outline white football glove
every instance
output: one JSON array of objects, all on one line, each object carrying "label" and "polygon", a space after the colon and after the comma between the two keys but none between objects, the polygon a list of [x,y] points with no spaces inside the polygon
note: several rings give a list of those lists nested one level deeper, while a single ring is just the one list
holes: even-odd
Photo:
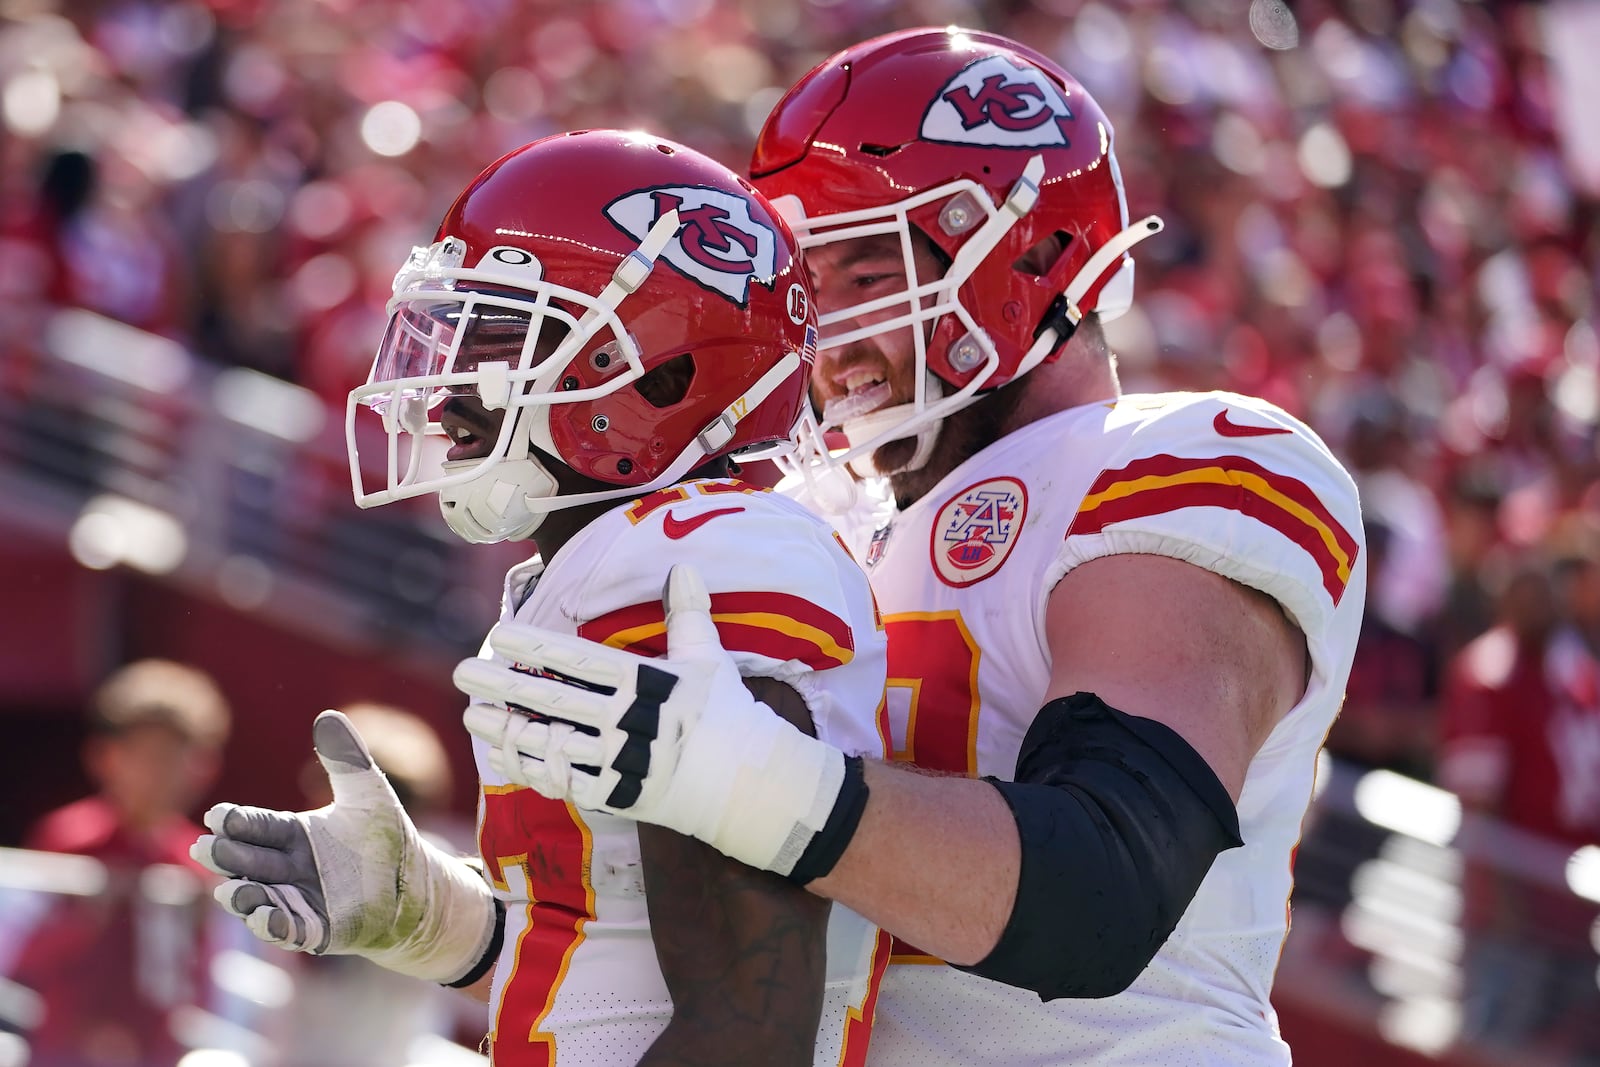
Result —
[{"label": "white football glove", "polygon": [[313,724],[313,744],[332,785],[333,803],[311,812],[288,812],[222,803],[208,810],[203,821],[211,831],[191,845],[191,856],[228,880],[214,891],[215,898],[264,942],[314,954],[354,954],[401,973],[450,985],[480,969],[500,926],[498,907],[480,873],[462,858],[447,854],[421,837],[351,722],[337,711],[324,711]]},{"label": "white football glove", "polygon": [[720,640],[710,614],[710,598],[700,577],[688,566],[673,567],[665,591],[668,654],[655,661],[571,635],[503,621],[490,632],[489,647],[504,660],[466,659],[455,669],[454,683],[473,700],[463,717],[468,731],[490,744],[490,765],[509,780],[585,808],[659,825],[699,839],[747,865],[789,876],[812,838],[825,827],[845,784],[846,760],[841,750],[805,734],[753,697]]}]

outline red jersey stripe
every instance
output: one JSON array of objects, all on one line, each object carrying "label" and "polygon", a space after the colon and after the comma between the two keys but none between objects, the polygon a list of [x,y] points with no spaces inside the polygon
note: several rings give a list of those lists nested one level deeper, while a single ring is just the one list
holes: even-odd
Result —
[{"label": "red jersey stripe", "polygon": [[1082,502],[1067,535],[1096,533],[1115,523],[1195,506],[1221,507],[1247,515],[1275,529],[1306,551],[1318,566],[1326,589],[1336,605],[1341,599],[1359,550],[1356,542],[1304,482],[1269,470],[1251,461],[1235,456],[1195,459],[1158,455],[1134,462],[1118,470],[1101,473]]},{"label": "red jersey stripe", "polygon": [[839,1067],[861,1067],[866,1063],[875,1017],[876,1005],[883,980],[891,957],[893,938],[886,931],[878,930],[869,965],[868,987],[860,1006],[848,1008],[839,1062]]},{"label": "red jersey stripe", "polygon": [[[854,656],[853,633],[841,618],[801,597],[769,591],[716,593],[711,596],[712,619],[726,648],[782,660],[798,660],[813,670],[823,670],[847,664]],[[619,609],[580,625],[579,636],[654,657],[666,653],[664,609],[658,600]]]}]

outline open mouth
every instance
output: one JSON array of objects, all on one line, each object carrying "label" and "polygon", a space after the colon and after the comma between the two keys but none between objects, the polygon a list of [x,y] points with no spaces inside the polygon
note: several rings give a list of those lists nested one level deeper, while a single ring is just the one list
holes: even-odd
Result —
[{"label": "open mouth", "polygon": [[874,411],[888,403],[892,395],[892,386],[877,372],[862,368],[851,370],[837,379],[837,383],[845,390],[844,394],[826,399],[821,419],[825,424],[836,426]]},{"label": "open mouth", "polygon": [[488,413],[459,397],[450,397],[440,411],[439,423],[452,444],[445,455],[448,462],[486,458],[491,452],[497,436],[497,429]]}]

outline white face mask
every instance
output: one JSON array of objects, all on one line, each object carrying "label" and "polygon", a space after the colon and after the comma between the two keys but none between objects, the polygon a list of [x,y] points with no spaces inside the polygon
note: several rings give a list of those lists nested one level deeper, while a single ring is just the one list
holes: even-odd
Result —
[{"label": "white face mask", "polygon": [[[910,402],[858,412],[848,403],[832,406],[802,431],[802,450],[817,472],[818,485],[840,481],[830,470],[847,467],[867,477],[916,470],[928,461],[942,420],[974,402],[999,369],[1000,359],[992,341],[961,301],[959,291],[1020,218],[1033,209],[1044,172],[1043,156],[1034,156],[1003,202],[996,206],[982,186],[968,180],[954,181],[887,206],[808,218],[797,196],[784,196],[774,201],[806,250],[872,237],[892,235],[900,241],[907,285],[901,291],[820,314],[820,350],[827,351],[898,330],[910,330],[915,347],[915,392]],[[1064,291],[1071,318],[1078,301],[1114,266],[1116,271],[1101,290],[1096,310],[1104,320],[1124,312],[1131,301],[1133,266],[1127,250],[1163,228],[1160,219],[1151,216],[1123,229],[1086,262]],[[918,277],[909,214],[934,202],[942,205],[937,222],[948,236],[969,233],[940,277]],[[938,319],[953,315],[964,329],[951,344],[948,359],[954,370],[972,377],[953,391],[929,369],[926,342]],[[883,445],[912,437],[918,443],[909,460],[894,471],[879,470],[871,457]],[[1057,347],[1058,335],[1047,328],[1024,355],[1012,380],[1038,366]],[[872,315],[882,320],[854,328],[850,324]],[[824,497],[849,495],[818,490]],[[841,434],[848,444],[837,448]]]},{"label": "white face mask", "polygon": [[[502,462],[527,460],[530,444],[555,452],[548,439],[551,406],[605,396],[636,381],[645,374],[639,351],[614,310],[628,292],[587,294],[545,282],[537,259],[520,248],[492,248],[474,269],[461,266],[464,244],[451,238],[415,251],[395,279],[387,329],[367,382],[351,391],[347,405],[346,432],[356,504],[369,507],[429,493],[460,493],[473,481],[489,477]],[[506,411],[497,437],[482,458],[442,463],[437,443],[447,436],[437,414],[444,400],[456,392],[475,395],[487,409]],[[601,385],[581,390],[560,390],[561,381],[578,353],[607,331],[615,370]],[[362,438],[371,436],[356,419],[361,409],[371,409],[382,417],[383,463],[363,464]],[[513,477],[531,488],[545,485],[547,478]],[[378,487],[368,489],[368,475],[374,475]]]},{"label": "white face mask", "polygon": [[[351,391],[347,404],[346,433],[355,503],[364,508],[430,493],[438,494],[446,521],[462,538],[476,542],[527,538],[549,511],[641,495],[675,483],[728,444],[740,422],[801,368],[801,353],[787,352],[647,483],[558,496],[556,480],[537,455],[561,457],[551,432],[552,412],[561,405],[597,400],[634,384],[646,374],[640,347],[618,316],[619,305],[643,284],[678,227],[676,211],[664,213],[597,295],[546,282],[536,257],[512,246],[489,249],[474,269],[461,266],[465,245],[452,237],[415,251],[395,278],[389,324],[367,383]],[[472,394],[488,409],[506,411],[494,440],[474,458],[451,461],[441,452],[448,435],[438,416],[448,396]],[[564,388],[575,360],[583,352],[608,356],[604,381],[588,388]],[[369,419],[358,425],[357,412],[369,409],[381,416],[381,463],[363,463],[362,439],[376,443]],[[784,440],[765,449],[769,453],[790,451],[793,444]]]},{"label": "white face mask", "polygon": [[[914,346],[914,394],[910,402],[858,412],[854,396],[830,404],[817,423],[815,442],[842,432],[849,446],[837,454],[812,448],[812,460],[824,465],[849,464],[878,474],[871,457],[878,448],[897,440],[916,437],[919,445],[904,471],[925,464],[937,435],[937,421],[969,404],[1000,365],[992,342],[960,301],[959,289],[1037,198],[1036,182],[1043,169],[1043,159],[1034,160],[1006,203],[995,207],[982,187],[971,181],[955,181],[885,207],[808,218],[796,197],[775,200],[805,250],[891,236],[899,242],[905,282],[896,292],[827,311],[819,316],[821,351],[843,348],[868,338],[908,330]],[[970,233],[947,268],[934,278],[919,275],[909,213],[926,204],[944,202],[940,217],[951,233]],[[948,315],[958,318],[966,335],[952,345],[952,361],[964,359],[963,372],[976,371],[970,383],[950,395],[928,367],[927,340],[937,322]],[[878,318],[867,325],[852,325],[863,318]]]},{"label": "white face mask", "polygon": [[[620,304],[643,283],[677,226],[676,213],[667,213],[620,265],[600,294],[585,293],[545,281],[541,264],[528,251],[508,246],[489,249],[474,268],[463,267],[465,243],[451,237],[414,251],[394,279],[388,326],[367,382],[349,393],[346,415],[346,434],[355,502],[364,508],[430,493],[438,493],[445,520],[459,536],[476,543],[529,537],[548,511],[648,491],[657,485],[556,497],[556,480],[538,459],[535,448],[557,456],[549,428],[553,406],[597,399],[637,382],[646,373],[639,348],[616,314]],[[447,437],[437,411],[455,393],[474,394],[489,410],[505,410],[498,433],[481,457],[451,462],[442,454]],[[568,368],[598,335],[611,334],[599,350],[607,353],[613,370],[602,384],[584,389],[561,389]],[[363,463],[362,438],[372,445],[372,432],[356,416],[366,408],[382,416],[382,463]],[[703,450],[691,446],[666,473],[675,479],[703,458]]]}]

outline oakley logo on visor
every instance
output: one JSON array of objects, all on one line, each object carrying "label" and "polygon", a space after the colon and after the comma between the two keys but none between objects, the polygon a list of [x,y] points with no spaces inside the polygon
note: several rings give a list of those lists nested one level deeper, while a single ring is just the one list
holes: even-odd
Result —
[{"label": "oakley logo on visor", "polygon": [[515,272],[526,277],[530,281],[540,280],[543,275],[542,265],[532,253],[524,249],[503,245],[493,247],[486,252],[477,265],[478,270],[499,270]]},{"label": "oakley logo on visor", "polygon": [[967,66],[941,89],[925,113],[920,131],[922,139],[941,143],[1024,149],[1071,145],[1062,124],[1075,118],[1061,90],[1035,67],[1017,65],[1001,55],[990,55]]},{"label": "oakley logo on visor", "polygon": [[613,224],[636,240],[642,240],[656,220],[669,210],[677,210],[681,223],[676,237],[662,253],[666,262],[686,277],[742,307],[746,306],[751,282],[774,287],[776,235],[771,228],[751,218],[750,201],[712,188],[680,186],[636,190],[610,203],[604,212]]}]

